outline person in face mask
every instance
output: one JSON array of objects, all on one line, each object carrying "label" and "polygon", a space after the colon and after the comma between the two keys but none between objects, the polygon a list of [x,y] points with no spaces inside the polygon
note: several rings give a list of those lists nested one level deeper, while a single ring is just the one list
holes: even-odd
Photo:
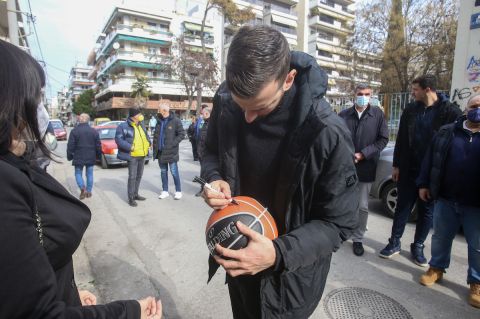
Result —
[{"label": "person in face mask", "polygon": [[142,201],[146,199],[145,197],[139,195],[138,192],[141,179],[143,174],[145,158],[147,156],[150,145],[150,139],[143,122],[144,117],[140,110],[136,108],[131,108],[129,111],[129,116],[126,121],[117,127],[115,140],[118,147],[118,151],[117,158],[128,162],[128,184],[127,188],[129,205],[133,207],[137,206],[137,200]]},{"label": "person in face mask", "polygon": [[377,107],[369,104],[372,91],[368,85],[360,84],[355,88],[355,96],[356,98],[354,106],[341,112],[339,116],[343,118],[351,134],[355,149],[355,164],[359,181],[360,198],[359,215],[359,224],[352,236],[354,254],[360,256],[364,254],[364,250],[362,242],[367,227],[368,211],[368,203],[371,186],[375,179],[376,169],[380,153],[388,143],[388,130],[385,118],[383,112]]},{"label": "person in face mask", "polygon": [[470,286],[469,302],[473,307],[480,308],[480,185],[480,94],[476,94],[469,99],[464,116],[460,118],[454,123],[442,127],[434,138],[422,164],[421,173],[417,181],[419,189],[419,197],[424,201],[435,200],[433,218],[434,231],[432,236],[430,268],[420,279],[421,285],[430,286],[441,279],[449,266],[452,242],[460,227],[462,227],[468,246],[468,269],[467,282]]}]

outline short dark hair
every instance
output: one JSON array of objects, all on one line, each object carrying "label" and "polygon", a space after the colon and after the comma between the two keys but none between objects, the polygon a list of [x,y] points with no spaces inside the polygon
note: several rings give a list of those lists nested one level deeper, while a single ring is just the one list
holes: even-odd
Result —
[{"label": "short dark hair", "polygon": [[209,107],[207,104],[201,104],[201,108],[202,110]]},{"label": "short dark hair", "polygon": [[41,90],[45,85],[46,80],[44,71],[38,62],[23,50],[5,41],[0,40],[0,154],[7,154],[12,143],[12,134],[23,127],[31,134],[36,141],[35,146],[40,148],[44,155],[51,157],[49,149],[44,143],[39,131],[37,116],[37,108],[41,100]]},{"label": "short dark hair", "polygon": [[437,85],[437,80],[435,76],[434,75],[426,74],[427,75],[423,75],[416,78],[412,81],[412,84],[418,84],[421,88],[425,90],[427,87],[431,89],[432,91],[436,91]]},{"label": "short dark hair", "polygon": [[355,88],[355,92],[359,91],[357,90],[361,90],[370,89],[371,91],[371,87],[368,84],[364,83],[361,83],[357,84]]},{"label": "short dark hair", "polygon": [[288,43],[282,33],[268,26],[262,25],[256,26],[245,26],[239,29],[232,41],[228,53],[226,67],[226,83],[229,89],[233,94],[243,98],[248,98],[256,96],[266,83],[273,81],[283,82],[285,79],[290,69],[290,51]]}]

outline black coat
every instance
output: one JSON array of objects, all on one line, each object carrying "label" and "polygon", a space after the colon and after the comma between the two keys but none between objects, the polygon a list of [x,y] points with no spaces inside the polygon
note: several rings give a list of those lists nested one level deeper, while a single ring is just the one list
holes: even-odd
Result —
[{"label": "black coat", "polygon": [[[399,168],[400,172],[400,182],[407,181],[412,178],[417,178],[417,176],[408,177],[411,169],[410,160],[413,149],[413,141],[415,134],[416,117],[419,113],[424,111],[424,107],[422,103],[415,102],[407,105],[401,116],[398,133],[393,156],[393,167]],[[430,140],[426,144],[430,143],[433,136],[440,128],[442,126],[454,122],[462,113],[457,105],[448,101],[444,96],[438,94],[439,104],[439,108],[433,121],[432,126],[433,130],[430,136],[424,137]]]},{"label": "black coat", "polygon": [[[275,201],[273,207],[269,207],[276,219],[280,237],[274,240],[278,258],[273,272],[270,268],[263,272],[261,277],[260,292],[262,318],[306,318],[315,310],[322,295],[330,265],[331,254],[339,248],[340,244],[350,236],[357,225],[357,212],[359,200],[356,174],[353,157],[354,151],[349,132],[342,120],[332,112],[331,107],[323,97],[327,86],[327,77],[311,56],[298,52],[292,52],[291,67],[298,71],[295,81],[297,92],[292,120],[292,131],[287,137],[281,158],[277,187],[273,190]],[[206,142],[206,150],[201,164],[202,176],[209,182],[220,179],[228,182],[234,195],[239,195],[240,185],[238,162],[238,138],[239,126],[244,117],[242,110],[234,103],[226,85],[222,84],[214,98],[214,107],[210,119]],[[219,266],[210,258],[210,279]]]},{"label": "black coat", "polygon": [[158,159],[161,164],[171,163],[179,161],[179,146],[180,142],[185,138],[185,132],[182,123],[180,119],[176,117],[174,113],[170,113],[165,126],[164,133],[164,146],[160,153],[158,150],[162,118],[158,120],[154,131],[153,144],[153,159]]},{"label": "black coat", "polygon": [[205,145],[208,128],[209,119],[206,119],[201,129],[200,130],[196,143],[197,143],[197,152],[200,160],[202,160],[203,156],[205,152]]},{"label": "black coat", "polygon": [[[29,167],[25,160],[10,153],[0,157],[0,201],[3,205],[0,209],[0,301],[0,319],[31,319],[35,318],[54,319],[100,318],[107,319],[135,319],[140,318],[140,307],[137,301],[118,301],[103,306],[81,307],[78,291],[75,283],[72,256],[79,245],[90,220],[91,214],[87,206],[74,197],[52,177],[38,167]],[[36,216],[36,210],[40,217],[43,236],[43,246],[41,245]]]},{"label": "black coat", "polygon": [[72,160],[72,165],[93,165],[96,163],[96,159],[101,157],[102,152],[101,148],[101,144],[98,132],[94,129],[90,127],[88,123],[81,123],[71,131],[68,141],[67,148],[67,160]]},{"label": "black coat", "polygon": [[355,106],[343,111],[338,115],[345,120],[347,126],[350,131],[356,153],[362,153],[365,158],[356,164],[357,174],[360,182],[370,183],[375,181],[376,169],[380,153],[388,143],[388,128],[384,117],[384,113],[377,107],[368,106],[366,110],[362,113],[362,117],[359,119]]}]

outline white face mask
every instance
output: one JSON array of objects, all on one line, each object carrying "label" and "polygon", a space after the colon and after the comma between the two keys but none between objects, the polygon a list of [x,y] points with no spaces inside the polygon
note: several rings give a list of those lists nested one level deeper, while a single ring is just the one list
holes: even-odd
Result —
[{"label": "white face mask", "polygon": [[47,130],[49,122],[49,115],[46,109],[43,104],[43,102],[42,102],[38,105],[37,110],[37,118],[40,135],[43,138]]}]

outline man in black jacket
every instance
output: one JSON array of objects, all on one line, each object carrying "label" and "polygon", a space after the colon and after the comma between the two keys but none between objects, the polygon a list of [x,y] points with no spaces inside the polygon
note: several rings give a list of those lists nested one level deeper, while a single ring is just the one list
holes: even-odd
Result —
[{"label": "man in black jacket", "polygon": [[442,95],[436,93],[436,80],[434,76],[426,75],[415,79],[412,83],[412,92],[415,102],[408,105],[401,116],[400,125],[394,152],[392,178],[397,183],[398,195],[391,235],[388,245],[378,254],[383,258],[390,258],[400,252],[401,248],[400,240],[413,207],[417,202],[418,217],[415,232],[414,241],[410,246],[411,255],[414,263],[424,267],[428,265],[423,252],[424,244],[432,224],[432,215],[431,202],[418,201],[418,189],[415,182],[420,170],[421,163],[434,135],[441,126],[452,122],[462,114],[457,105],[451,103]]},{"label": "man in black jacket", "polygon": [[300,52],[290,52],[287,41],[280,32],[267,26],[247,26],[240,29],[231,43],[226,64],[226,82],[222,84],[215,95],[213,111],[209,121],[205,152],[201,161],[202,175],[219,193],[205,189],[205,201],[213,208],[219,209],[229,204],[233,195],[252,196],[269,209],[275,220],[281,236],[273,241],[253,231],[241,223],[237,223],[238,229],[250,239],[247,247],[237,251],[216,246],[216,257],[210,257],[209,280],[213,276],[220,265],[226,270],[230,296],[234,318],[307,318],[315,309],[322,295],[329,270],[332,253],[349,237],[357,225],[358,191],[351,139],[343,121],[331,111],[331,107],[324,98],[327,86],[327,76],[311,56]]},{"label": "man in black jacket", "polygon": [[153,144],[153,160],[158,159],[161,171],[162,187],[163,191],[159,194],[159,199],[164,199],[169,197],[168,186],[168,169],[169,167],[174,180],[176,191],[174,197],[174,199],[178,200],[182,198],[181,185],[178,168],[179,154],[179,144],[184,139],[185,133],[180,119],[176,117],[174,113],[170,111],[169,105],[163,104],[160,107],[160,117],[155,128]]},{"label": "man in black jacket", "polygon": [[359,181],[360,198],[359,217],[359,224],[352,236],[354,254],[360,256],[364,254],[364,250],[362,242],[366,231],[368,216],[368,202],[372,183],[375,181],[376,169],[380,153],[384,149],[388,142],[388,130],[384,115],[381,109],[369,103],[372,93],[371,87],[360,83],[355,90],[355,104],[350,108],[343,111],[338,115],[345,120],[347,126],[350,130],[355,149],[355,164]]},{"label": "man in black jacket", "polygon": [[[73,160],[71,164],[75,166],[75,176],[77,184],[80,189],[80,199],[88,198],[92,196],[93,180],[93,169],[96,162],[96,159],[101,157],[101,144],[98,132],[89,126],[90,116],[84,113],[79,116],[79,125],[73,129],[69,137],[67,145],[67,160]],[[86,173],[86,186],[83,177],[83,170],[84,166]]]},{"label": "man in black jacket", "polygon": [[480,186],[478,182],[480,178],[480,118],[480,94],[476,94],[467,102],[466,115],[458,119],[455,123],[443,126],[435,136],[422,164],[421,172],[417,182],[420,198],[424,201],[435,200],[433,221],[434,229],[432,240],[430,267],[426,273],[420,277],[420,283],[426,286],[430,286],[442,279],[444,271],[449,267],[452,243],[461,225],[468,245],[468,271],[467,282],[470,286],[470,294],[469,301],[472,306],[480,308]]}]

